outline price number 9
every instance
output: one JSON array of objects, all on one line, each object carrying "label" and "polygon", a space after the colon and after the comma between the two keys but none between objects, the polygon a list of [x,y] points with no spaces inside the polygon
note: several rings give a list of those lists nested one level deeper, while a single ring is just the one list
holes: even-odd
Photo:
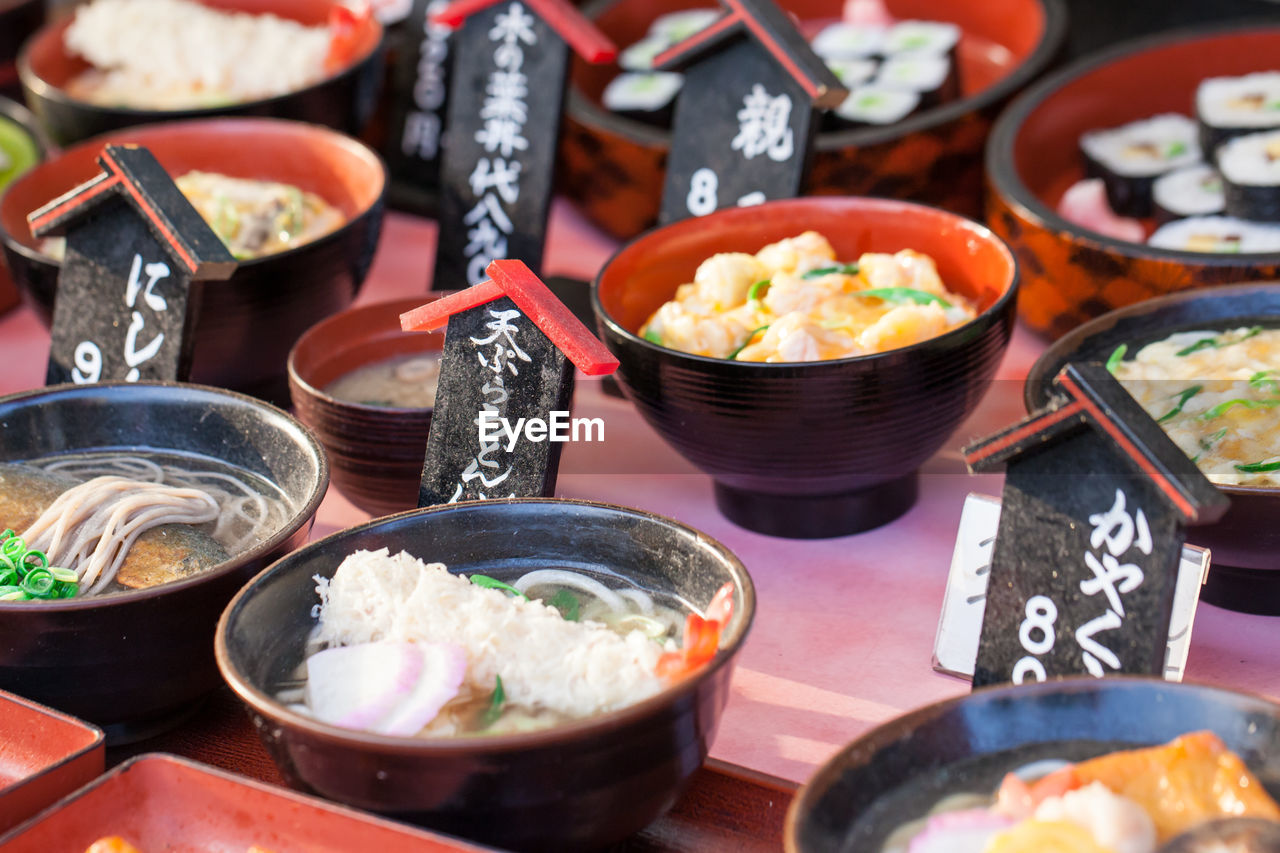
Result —
[{"label": "price number 9", "polygon": [[74,367],[72,371],[72,381],[77,384],[91,384],[96,383],[100,380],[102,372],[102,354],[99,347],[91,341],[82,341],[76,347],[74,354]]},{"label": "price number 9", "polygon": [[1046,681],[1047,674],[1039,657],[1048,653],[1053,649],[1056,639],[1055,625],[1058,614],[1057,606],[1047,596],[1035,595],[1027,601],[1025,609],[1026,618],[1022,622],[1019,629],[1019,639],[1023,649],[1029,653],[1017,661],[1012,672],[1012,680],[1014,684],[1021,684],[1031,675],[1035,681]]}]

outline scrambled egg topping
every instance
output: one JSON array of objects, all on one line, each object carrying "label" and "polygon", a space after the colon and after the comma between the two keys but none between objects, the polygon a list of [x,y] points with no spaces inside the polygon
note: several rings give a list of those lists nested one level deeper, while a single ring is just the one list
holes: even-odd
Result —
[{"label": "scrambled egg topping", "polygon": [[940,335],[976,317],[967,299],[946,289],[931,257],[908,249],[892,254],[866,253],[854,264],[839,264],[828,240],[818,232],[811,231],[765,246],[755,254],[725,253],[712,256],[698,267],[693,282],[679,286],[673,299],[658,309],[640,331],[649,341],[692,354],[753,362],[801,362],[853,357],[903,347]]}]

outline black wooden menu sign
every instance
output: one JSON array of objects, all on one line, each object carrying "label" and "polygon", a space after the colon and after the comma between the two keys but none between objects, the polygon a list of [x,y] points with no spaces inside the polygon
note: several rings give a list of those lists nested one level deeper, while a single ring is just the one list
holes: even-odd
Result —
[{"label": "black wooden menu sign", "polygon": [[599,340],[552,293],[523,262],[499,259],[488,266],[489,280],[401,315],[402,327],[407,331],[431,330],[447,322],[440,377],[424,463],[418,506],[505,497],[552,496],[563,442],[551,434],[558,422],[567,430],[575,366],[589,375],[612,374],[619,364]]},{"label": "black wooden menu sign", "polygon": [[53,314],[46,383],[157,380],[182,380],[189,371],[194,319],[189,288],[192,281],[227,278],[234,272],[237,262],[147,149],[135,146],[107,145],[98,159],[104,172],[28,216],[33,235],[40,237],[65,233],[67,241]]},{"label": "black wooden menu sign", "polygon": [[971,471],[1007,470],[973,685],[1035,681],[1066,675],[1123,673],[1163,675],[1178,567],[1187,525],[1215,522],[1227,509],[1228,499],[1207,479],[1101,364],[1068,365],[1054,382],[1065,395],[1048,408],[963,450]]},{"label": "black wooden menu sign", "polygon": [[487,265],[498,258],[518,258],[540,273],[571,46],[586,62],[610,62],[617,53],[611,42],[565,0],[458,0],[434,18],[458,29],[453,36],[454,59],[450,73],[448,110],[441,164],[440,224],[433,289],[450,290],[483,282]]},{"label": "black wooden menu sign", "polygon": [[725,207],[746,206],[799,195],[808,167],[820,109],[837,106],[848,93],[823,61],[815,55],[789,18],[770,0],[721,0],[729,11],[714,23],[656,57],[655,64],[664,69],[689,66],[674,112],[672,141],[660,211],[661,224],[708,214]]},{"label": "black wooden menu sign", "polygon": [[391,133],[384,152],[391,177],[391,194],[396,204],[434,215],[438,208],[439,174],[451,59],[451,28],[433,19],[448,7],[448,0],[414,0],[406,22],[406,42],[397,54],[391,75]]}]

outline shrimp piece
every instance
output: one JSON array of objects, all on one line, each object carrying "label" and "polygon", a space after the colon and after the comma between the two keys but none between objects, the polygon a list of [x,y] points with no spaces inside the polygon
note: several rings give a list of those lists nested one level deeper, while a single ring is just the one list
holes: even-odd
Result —
[{"label": "shrimp piece", "polygon": [[901,305],[890,310],[858,335],[858,344],[867,352],[879,352],[907,346],[939,335],[946,331],[950,325],[945,311],[936,302],[923,305]]},{"label": "shrimp piece", "polygon": [[1067,792],[1061,796],[1047,798],[1035,809],[1034,820],[1046,822],[1069,821],[1087,829],[1099,844],[1115,853],[1154,853],[1157,841],[1154,823],[1143,808],[1134,801],[1116,794],[1099,782],[1094,782],[1081,788]]},{"label": "shrimp piece", "polygon": [[770,286],[763,299],[764,305],[774,314],[780,316],[795,312],[807,314],[814,312],[824,301],[843,294],[849,277],[834,274],[806,280],[798,274],[782,272],[774,275]]},{"label": "shrimp piece", "polygon": [[801,315],[791,314],[776,321],[769,327],[759,342],[746,347],[738,354],[737,361],[800,362],[846,357],[862,354],[853,338],[846,333],[836,330],[828,330]]},{"label": "shrimp piece", "polygon": [[782,240],[766,246],[756,253],[755,258],[763,265],[776,271],[802,273],[814,269],[829,266],[835,261],[836,253],[826,238],[816,231],[807,231],[797,236]]},{"label": "shrimp piece", "polygon": [[723,358],[727,357],[744,341],[750,330],[734,315],[707,315],[694,312],[677,302],[668,302],[656,311],[642,331],[645,336],[656,340],[665,346],[694,354]]},{"label": "shrimp piece", "polygon": [[752,285],[759,281],[769,278],[770,271],[752,255],[741,253],[722,253],[713,256],[700,264],[695,274],[694,282],[697,298],[715,311],[723,311],[743,304]]},{"label": "shrimp piece", "polygon": [[869,287],[874,289],[899,287],[916,289],[942,296],[949,296],[938,274],[935,263],[931,257],[909,249],[900,251],[895,254],[869,253],[862,255],[858,262],[859,268]]}]

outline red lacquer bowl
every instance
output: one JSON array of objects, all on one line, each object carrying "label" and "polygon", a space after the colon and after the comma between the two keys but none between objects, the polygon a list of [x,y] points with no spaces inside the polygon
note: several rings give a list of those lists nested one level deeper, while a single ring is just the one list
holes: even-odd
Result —
[{"label": "red lacquer bowl", "polygon": [[[26,44],[18,58],[18,72],[28,105],[40,118],[51,138],[61,146],[112,130],[152,122],[225,115],[245,115],[287,118],[324,124],[351,133],[359,133],[373,113],[383,70],[382,56],[383,28],[372,15],[360,19],[349,63],[308,87],[269,98],[200,109],[152,110],[98,105],[73,98],[63,88],[77,75],[91,67],[84,59],[67,53],[63,36],[71,21],[68,17],[43,27]],[[333,8],[344,5],[343,0],[199,0],[209,7],[255,14],[269,13],[310,26],[325,25]]]},{"label": "red lacquer bowl", "polygon": [[1078,148],[1079,137],[1086,131],[1118,125],[1166,111],[1194,115],[1194,92],[1203,78],[1273,69],[1280,51],[1280,25],[1184,30],[1121,45],[1081,60],[1033,86],[999,118],[988,145],[988,224],[1014,248],[1024,275],[1019,313],[1031,328],[1055,338],[1086,321],[1116,308],[1177,291],[1225,283],[1280,279],[1280,254],[1220,255],[1164,250],[1105,237],[1071,224],[1055,212],[1063,192],[1084,175]]},{"label": "red lacquer bowl", "polygon": [[5,691],[0,691],[0,832],[14,826],[100,774],[104,766],[104,734],[97,727]]},{"label": "red lacquer bowl", "polygon": [[[602,338],[620,361],[617,379],[644,419],[683,456],[714,478],[717,504],[729,519],[751,530],[793,538],[815,538],[848,534],[885,524],[910,509],[917,496],[917,469],[932,456],[983,398],[1007,345],[1014,320],[1018,270],[1008,247],[981,225],[945,211],[899,201],[859,198],[807,198],[725,210],[651,231],[623,248],[605,266],[593,286],[593,304]],[[914,249],[933,256],[945,285],[975,302],[982,313],[964,326],[912,346],[854,358],[802,363],[753,363],[691,355],[651,343],[636,334],[648,317],[693,275],[700,262],[718,252],[755,252],[767,244],[812,229],[827,235],[841,260],[855,260],[863,253]]]},{"label": "red lacquer bowl", "polygon": [[38,251],[39,242],[29,233],[27,214],[100,172],[96,159],[104,144],[129,142],[146,146],[172,176],[198,169],[239,177],[282,181],[314,193],[341,210],[347,221],[337,231],[291,250],[241,262],[230,280],[206,283],[199,291],[191,381],[247,392],[286,406],[289,400],[284,367],[290,347],[304,331],[318,321],[349,306],[362,285],[378,241],[384,210],[385,169],[377,155],[363,144],[323,127],[270,119],[223,118],[147,126],[111,133],[72,147],[17,179],[0,200],[0,236],[14,281],[46,325],[52,315],[60,264]]},{"label": "red lacquer bowl", "polygon": [[[923,112],[891,127],[820,133],[805,194],[876,195],[939,205],[969,216],[980,216],[982,200],[982,149],[996,113],[1007,100],[1044,70],[1060,49],[1066,34],[1066,11],[1062,0],[983,0],[974,3],[950,0],[885,0],[895,17],[953,21],[965,30],[958,52],[964,98]],[[600,100],[604,88],[618,72],[616,65],[596,66],[574,59],[560,151],[558,181],[561,188],[589,218],[616,237],[630,238],[656,222],[671,132],[605,110]],[[583,10],[622,48],[644,38],[652,21],[662,14],[683,9],[715,7],[714,0],[596,0]],[[808,36],[840,17],[841,0],[783,0],[780,5],[799,18]]]}]

